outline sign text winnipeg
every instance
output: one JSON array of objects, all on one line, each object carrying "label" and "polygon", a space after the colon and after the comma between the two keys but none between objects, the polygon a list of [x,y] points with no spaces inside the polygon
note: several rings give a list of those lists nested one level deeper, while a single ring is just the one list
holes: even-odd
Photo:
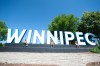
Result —
[{"label": "sign text winnipeg", "polygon": [[[27,32],[28,32],[27,36],[26,40],[27,38],[27,43],[30,43],[30,40],[33,39],[32,42],[32,44],[36,44],[36,40],[39,39],[40,43],[43,44],[44,44],[45,40],[46,40],[47,44],[50,44],[50,39],[52,39],[56,45],[57,43],[58,45],[58,32],[56,31],[54,31],[54,35],[51,35],[53,34],[49,31],[42,30],[40,34],[38,31],[39,30],[29,30],[23,29],[20,34],[17,33],[19,33],[18,29],[14,29],[16,30],[12,33],[12,29],[8,29],[7,39],[7,43],[11,43],[14,39],[15,43],[19,43],[22,39],[26,33]],[[77,32],[73,33],[68,31],[66,31],[63,33],[62,31],[59,31],[59,38],[60,44],[64,45],[62,44],[64,44],[64,39],[67,46],[68,44],[69,46],[69,41],[71,41],[75,39],[76,38],[79,45],[86,45],[86,42],[91,45],[96,45],[96,41],[98,40],[94,39],[94,42],[89,39],[89,36],[95,37],[95,35],[91,33],[88,33],[84,34],[81,32]],[[64,37],[63,36],[64,33]],[[46,39],[45,38],[46,36]]]}]

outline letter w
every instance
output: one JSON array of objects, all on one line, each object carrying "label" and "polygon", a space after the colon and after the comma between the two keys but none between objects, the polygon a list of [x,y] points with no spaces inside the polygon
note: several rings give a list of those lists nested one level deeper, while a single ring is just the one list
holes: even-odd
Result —
[{"label": "letter w", "polygon": [[15,38],[15,43],[19,43],[24,35],[26,31],[26,29],[23,29],[23,30],[18,38],[18,29],[15,29],[15,31],[13,35],[11,37],[11,29],[8,29],[7,39],[7,43],[11,43]]}]

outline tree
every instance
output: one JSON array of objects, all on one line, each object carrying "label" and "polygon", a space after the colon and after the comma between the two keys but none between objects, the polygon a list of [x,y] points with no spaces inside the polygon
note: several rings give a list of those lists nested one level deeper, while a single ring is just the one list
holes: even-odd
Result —
[{"label": "tree", "polygon": [[[78,18],[76,17],[72,14],[68,15],[63,14],[61,15],[60,15],[54,18],[52,22],[48,27],[48,29],[52,32],[50,33],[54,34],[54,31],[59,31],[63,31],[64,34],[64,31],[68,31],[75,32],[77,29],[78,24],[77,26],[78,22]],[[64,41],[65,43],[65,38],[63,33]],[[58,40],[59,38],[59,32],[58,33]]]},{"label": "tree", "polygon": [[78,30],[84,33],[89,32],[94,34],[98,37],[100,38],[100,12],[84,12],[82,17],[81,18],[78,28]]},{"label": "tree", "polygon": [[5,23],[6,22],[0,21],[0,41],[5,40],[6,40],[7,34],[7,27]]},{"label": "tree", "polygon": [[68,15],[63,14],[61,15],[60,15],[54,18],[52,22],[49,26],[50,27],[48,27],[51,32],[53,33],[55,31],[68,31],[75,32],[77,30],[78,18],[76,17],[72,14]]}]

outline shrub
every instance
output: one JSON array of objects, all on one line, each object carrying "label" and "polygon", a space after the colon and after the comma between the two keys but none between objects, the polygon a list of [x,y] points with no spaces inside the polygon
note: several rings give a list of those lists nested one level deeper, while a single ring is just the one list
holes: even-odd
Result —
[{"label": "shrub", "polygon": [[2,43],[0,43],[0,46],[2,46]]},{"label": "shrub", "polygon": [[5,44],[0,43],[0,46],[5,47]]},{"label": "shrub", "polygon": [[90,51],[95,53],[99,53],[100,55],[100,46],[96,46],[96,47],[91,49]]},{"label": "shrub", "polygon": [[5,47],[5,44],[2,44],[3,47]]}]

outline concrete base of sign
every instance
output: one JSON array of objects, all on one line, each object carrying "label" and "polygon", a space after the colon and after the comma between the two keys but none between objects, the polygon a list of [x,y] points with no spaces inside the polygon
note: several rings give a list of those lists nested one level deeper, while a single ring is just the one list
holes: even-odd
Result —
[{"label": "concrete base of sign", "polygon": [[49,52],[52,53],[71,53],[84,52],[89,52],[91,48],[95,47],[96,46],[87,45],[83,45],[85,46],[81,45],[80,48],[76,48],[76,46],[74,45],[53,45],[55,46],[51,48],[49,44],[28,44],[28,46],[21,44],[6,44],[6,46],[4,47],[0,47],[0,52],[38,52],[43,53],[41,52],[46,53],[44,52],[49,53]]}]

